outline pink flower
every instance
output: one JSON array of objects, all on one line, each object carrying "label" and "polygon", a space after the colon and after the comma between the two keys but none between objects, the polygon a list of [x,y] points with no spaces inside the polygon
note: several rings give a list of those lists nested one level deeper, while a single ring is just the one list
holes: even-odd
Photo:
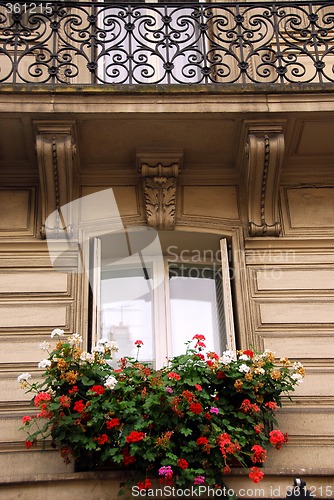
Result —
[{"label": "pink flower", "polygon": [[215,407],[211,407],[210,409],[210,413],[213,413],[217,415],[219,413],[219,409]]},{"label": "pink flower", "polygon": [[205,481],[205,477],[203,476],[198,476],[194,478],[194,485],[199,485],[204,483]]},{"label": "pink flower", "polygon": [[162,466],[158,471],[159,475],[164,476],[168,478],[172,477],[173,475],[173,471],[171,467],[172,466]]}]

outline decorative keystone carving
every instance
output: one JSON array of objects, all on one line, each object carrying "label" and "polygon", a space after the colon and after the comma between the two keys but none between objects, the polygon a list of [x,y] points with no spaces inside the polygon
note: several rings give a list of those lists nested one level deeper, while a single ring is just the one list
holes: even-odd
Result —
[{"label": "decorative keystone carving", "polygon": [[[45,239],[47,234],[54,238],[61,236],[64,237],[64,231],[67,237],[71,237],[71,227],[68,223],[66,227],[65,221],[71,221],[70,206],[66,205],[73,200],[74,166],[74,159],[76,151],[76,147],[74,141],[74,122],[42,122],[35,122],[36,136],[36,149],[39,169],[41,200],[41,209],[42,225],[40,231],[42,239]],[[66,209],[66,214],[62,211]]]},{"label": "decorative keystone carving", "polygon": [[137,163],[143,179],[144,195],[146,214],[148,224],[156,229],[167,230],[174,229],[175,223],[176,201],[176,180],[181,170],[182,152],[176,151],[154,152],[150,151],[145,153],[137,153]]},{"label": "decorative keystone carving", "polygon": [[248,141],[246,147],[246,154],[248,157],[247,186],[248,196],[248,209],[249,231],[250,236],[279,236],[281,231],[281,227],[278,202],[280,174],[284,151],[284,138],[281,126],[274,126],[256,125],[248,128]]}]

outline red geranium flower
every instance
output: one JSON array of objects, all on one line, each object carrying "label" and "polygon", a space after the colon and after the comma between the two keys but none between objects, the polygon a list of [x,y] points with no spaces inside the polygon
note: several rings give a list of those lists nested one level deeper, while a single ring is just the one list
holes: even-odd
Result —
[{"label": "red geranium flower", "polygon": [[23,416],[22,418],[22,422],[25,424],[29,423],[31,421],[31,417],[27,415],[28,416]]},{"label": "red geranium flower", "polygon": [[136,484],[138,484],[138,489],[140,490],[144,490],[149,489],[152,485],[151,480],[147,478],[143,481],[140,481]]},{"label": "red geranium flower", "polygon": [[68,396],[63,395],[59,397],[59,401],[62,407],[65,408],[69,408],[71,405],[71,398]]},{"label": "red geranium flower", "polygon": [[73,408],[75,412],[82,413],[85,408],[85,405],[82,400],[78,400],[77,403],[76,401]]},{"label": "red geranium flower", "polygon": [[244,354],[250,357],[251,358],[255,357],[254,356],[254,352],[251,350],[247,350],[243,351],[243,353]]},{"label": "red geranium flower", "polygon": [[259,423],[259,424],[254,426],[254,429],[257,434],[259,434],[263,431],[264,427],[264,424],[263,423]]},{"label": "red geranium flower", "polygon": [[200,334],[196,334],[193,338],[193,340],[204,341],[206,340],[205,336],[204,336]]},{"label": "red geranium flower", "polygon": [[129,454],[128,448],[125,448],[123,452],[123,462],[126,466],[134,462],[136,462],[136,458]]},{"label": "red geranium flower", "polygon": [[182,458],[179,458],[177,462],[177,465],[182,469],[187,469],[189,467],[189,463],[187,462],[188,461]]},{"label": "red geranium flower", "polygon": [[202,405],[199,403],[192,403],[189,408],[190,411],[195,414],[200,414],[203,410]]},{"label": "red geranium flower", "polygon": [[217,360],[215,361],[219,360],[219,355],[217,353],[213,352],[208,352],[207,354],[207,358]]},{"label": "red geranium flower", "polygon": [[194,357],[196,357],[202,360],[203,362],[205,359],[204,355],[200,353],[196,353],[195,355],[194,353]]},{"label": "red geranium flower", "polygon": [[35,406],[39,406],[41,402],[50,401],[51,397],[49,393],[44,392],[40,392],[42,393],[37,394],[34,399],[34,404]]},{"label": "red geranium flower", "polygon": [[133,431],[126,437],[126,442],[128,443],[137,442],[141,440],[145,437],[145,434],[143,432]]},{"label": "red geranium flower", "polygon": [[202,391],[202,389],[201,385],[197,384],[195,384],[195,388],[199,391]]},{"label": "red geranium flower", "polygon": [[288,438],[287,434],[283,434],[281,431],[277,430],[274,430],[269,433],[269,439],[271,444],[277,449],[281,449],[282,445],[287,442]]},{"label": "red geranium flower", "polygon": [[277,403],[273,401],[266,402],[264,406],[269,408],[270,409],[274,411],[278,409],[278,407]]},{"label": "red geranium flower", "polygon": [[231,470],[230,466],[226,465],[223,469],[223,473],[226,474],[230,474]]},{"label": "red geranium flower", "polygon": [[78,392],[78,386],[75,385],[71,388],[73,389],[71,389],[67,392],[71,395],[74,393]]},{"label": "red geranium flower", "polygon": [[102,445],[109,442],[109,439],[106,433],[100,435],[93,439],[99,444]]},{"label": "red geranium flower", "polygon": [[254,483],[258,483],[259,482],[263,479],[264,475],[265,474],[261,471],[260,471],[258,467],[251,467],[250,470],[249,474],[249,478],[253,480]]},{"label": "red geranium flower", "polygon": [[180,378],[180,375],[174,372],[171,372],[166,376],[170,379],[180,380],[181,376]]},{"label": "red geranium flower", "polygon": [[25,444],[26,448],[28,449],[32,447],[33,443],[33,441],[27,440],[26,439]]},{"label": "red geranium flower", "polygon": [[141,347],[139,346],[143,345],[143,341],[141,340],[137,340],[133,343],[138,347]]},{"label": "red geranium flower", "polygon": [[105,392],[105,388],[103,386],[99,385],[95,385],[89,390],[92,392],[96,394],[97,395],[103,395]]},{"label": "red geranium flower", "polygon": [[204,445],[208,444],[208,439],[205,437],[199,437],[196,442],[197,445]]},{"label": "red geranium flower", "polygon": [[252,462],[255,463],[265,462],[267,454],[266,450],[259,445],[254,445],[251,449],[252,453],[251,458]]},{"label": "red geranium flower", "polygon": [[120,422],[118,418],[113,418],[111,419],[106,421],[106,426],[108,430],[112,429],[112,428],[120,425]]}]

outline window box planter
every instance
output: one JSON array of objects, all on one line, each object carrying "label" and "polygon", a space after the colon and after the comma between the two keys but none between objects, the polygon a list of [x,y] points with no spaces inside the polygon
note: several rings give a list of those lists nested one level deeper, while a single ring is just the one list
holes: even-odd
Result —
[{"label": "window box planter", "polygon": [[81,459],[80,470],[120,468],[135,471],[138,476],[138,488],[145,489],[150,487],[152,478],[158,477],[161,485],[198,485],[221,486],[233,467],[240,466],[249,469],[249,478],[258,483],[264,476],[261,467],[267,456],[266,448],[271,445],[280,450],[288,436],[270,426],[276,425],[275,412],[281,404],[281,395],[294,390],[304,377],[304,370],[300,362],[291,366],[287,357],[275,365],[275,355],[269,351],[258,353],[249,350],[225,351],[222,356],[206,351],[203,335],[197,335],[189,342],[185,353],[170,360],[167,366],[158,371],[138,360],[142,341],[136,341],[138,353],[137,358],[121,358],[118,370],[111,365],[115,344],[102,340],[93,353],[83,352],[80,347],[81,337],[76,333],[63,341],[63,333],[58,333],[59,338],[54,349],[44,346],[50,355],[39,364],[45,370],[42,384],[30,384],[30,373],[19,376],[20,383],[34,393],[32,401],[39,412],[36,416],[24,416],[23,427],[27,432],[26,446],[31,447],[40,439],[44,440],[51,437],[53,447],[57,448],[66,462]]}]

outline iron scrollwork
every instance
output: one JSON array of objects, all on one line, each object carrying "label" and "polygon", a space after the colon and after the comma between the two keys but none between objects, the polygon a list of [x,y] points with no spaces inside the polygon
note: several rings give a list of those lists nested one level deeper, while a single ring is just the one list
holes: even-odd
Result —
[{"label": "iron scrollwork", "polygon": [[228,83],[253,84],[261,83],[282,84],[334,82],[334,1],[262,2],[194,3],[124,3],[73,1],[28,3],[22,0],[10,1],[0,0],[0,82],[50,84],[194,84]]}]

